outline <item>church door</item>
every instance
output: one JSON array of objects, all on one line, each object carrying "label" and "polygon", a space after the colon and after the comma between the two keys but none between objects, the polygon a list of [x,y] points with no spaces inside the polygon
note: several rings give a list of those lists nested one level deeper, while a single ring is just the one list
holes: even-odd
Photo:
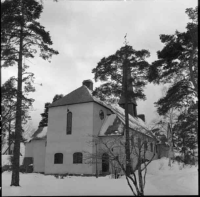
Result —
[{"label": "church door", "polygon": [[105,152],[102,156],[102,173],[109,172],[109,155],[106,153]]}]

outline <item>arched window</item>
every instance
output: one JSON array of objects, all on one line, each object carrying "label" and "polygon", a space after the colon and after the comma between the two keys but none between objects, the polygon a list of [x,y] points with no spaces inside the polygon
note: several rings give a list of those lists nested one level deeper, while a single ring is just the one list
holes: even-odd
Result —
[{"label": "arched window", "polygon": [[73,154],[73,163],[75,164],[82,163],[82,159],[83,155],[81,152],[77,152]]},{"label": "arched window", "polygon": [[153,152],[153,143],[150,143],[151,152]]},{"label": "arched window", "polygon": [[103,153],[102,158],[102,172],[108,172],[109,170],[109,155],[107,153]]},{"label": "arched window", "polygon": [[147,141],[144,141],[144,146],[145,152],[147,150],[148,146],[147,145]]},{"label": "arched window", "polygon": [[54,156],[54,164],[62,164],[63,162],[63,154],[61,153],[56,153]]},{"label": "arched window", "polygon": [[155,145],[155,149],[156,151],[154,152],[158,153],[158,147],[159,146]]},{"label": "arched window", "polygon": [[68,112],[67,115],[67,134],[71,134],[72,132],[72,112]]}]

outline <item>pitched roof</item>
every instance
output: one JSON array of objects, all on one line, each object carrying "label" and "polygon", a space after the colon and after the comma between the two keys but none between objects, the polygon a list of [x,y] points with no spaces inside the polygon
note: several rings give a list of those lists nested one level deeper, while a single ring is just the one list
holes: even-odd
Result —
[{"label": "pitched roof", "polygon": [[34,133],[31,137],[31,138],[26,141],[29,142],[33,140],[41,140],[46,139],[47,135],[47,133],[48,127],[39,127]]},{"label": "pitched roof", "polygon": [[118,118],[116,114],[112,114],[108,116],[107,116],[105,121],[102,126],[99,133],[99,136],[118,135],[123,135],[124,125],[123,125],[121,120]]},{"label": "pitched roof", "polygon": [[[123,133],[123,128],[125,124],[125,110],[118,105],[119,104],[115,104],[113,105],[109,105],[110,110],[115,114],[108,116],[108,117],[105,121],[99,133],[99,136],[103,136],[114,135],[114,134],[118,135]],[[145,122],[139,118],[129,115],[129,128],[130,128],[146,135],[151,136],[149,137],[154,137],[154,136],[150,130],[148,128]],[[120,122],[122,123],[124,124],[120,124]],[[116,121],[119,120],[121,121]],[[117,128],[116,126],[117,124]],[[114,115],[116,116],[113,116]],[[119,132],[116,132],[117,131]]]},{"label": "pitched roof", "polygon": [[95,101],[94,100],[88,89],[85,85],[84,85],[80,87],[68,94],[62,98],[56,101],[49,106],[51,107],[62,106],[64,105],[73,104],[89,102]]},{"label": "pitched roof", "polygon": [[[124,126],[125,122],[125,114],[124,109],[119,106],[118,104],[116,105],[109,105],[92,95],[92,91],[88,89],[85,85],[82,85],[82,86],[73,91],[62,98],[56,101],[49,106],[50,107],[54,107],[66,105],[76,104],[90,102],[95,102],[111,110],[116,116],[111,115],[107,117],[101,130],[99,134],[103,136],[106,132],[111,132],[112,134],[111,130],[116,129],[114,123],[116,123],[117,119],[119,119],[123,124]],[[132,129],[137,130],[142,133],[149,136],[154,137],[154,136],[149,130],[145,123],[139,118],[129,115],[129,127]],[[117,133],[119,136],[120,132],[122,134],[121,130]],[[36,132],[40,133],[41,131],[38,129],[39,130]],[[120,124],[118,124],[118,128],[119,126],[121,128]],[[109,131],[106,130],[109,128]],[[119,131],[119,127],[118,129],[118,131]],[[37,138],[36,135],[35,138]]]}]

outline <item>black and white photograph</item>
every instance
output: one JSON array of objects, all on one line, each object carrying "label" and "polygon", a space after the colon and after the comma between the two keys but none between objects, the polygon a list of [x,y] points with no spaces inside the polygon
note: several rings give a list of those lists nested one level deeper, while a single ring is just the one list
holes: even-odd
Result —
[{"label": "black and white photograph", "polygon": [[170,196],[199,195],[198,136],[198,0],[1,0],[1,65],[0,69],[1,99],[1,196]]}]

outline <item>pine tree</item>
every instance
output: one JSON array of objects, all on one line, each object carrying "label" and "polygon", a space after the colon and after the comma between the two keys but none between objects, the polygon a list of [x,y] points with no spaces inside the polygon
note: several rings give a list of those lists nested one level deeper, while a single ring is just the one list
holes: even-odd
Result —
[{"label": "pine tree", "polygon": [[1,40],[4,47],[1,51],[1,56],[4,57],[2,66],[9,66],[17,64],[18,65],[17,90],[16,116],[15,129],[15,141],[14,145],[13,166],[12,175],[11,186],[19,186],[19,163],[20,147],[20,143],[22,128],[22,96],[23,98],[22,88],[23,78],[22,80],[23,66],[23,58],[34,58],[34,54],[36,54],[38,48],[40,51],[40,55],[44,60],[51,58],[52,54],[57,54],[59,53],[48,46],[53,44],[50,37],[49,32],[45,31],[45,29],[38,21],[42,12],[43,7],[38,1],[32,0],[6,0],[3,2],[1,2],[1,10],[2,12],[1,17],[2,31],[1,36],[2,36]]},{"label": "pine tree", "polygon": [[[1,120],[2,128],[2,133],[5,137],[8,136],[8,146],[9,148],[8,151],[10,155],[10,146],[14,140],[14,138],[15,128],[14,128],[16,117],[16,111],[17,91],[16,83],[17,79],[14,77],[12,77],[6,81],[2,86],[1,88],[2,104],[2,122]],[[34,92],[36,90],[35,89],[32,85],[30,79],[30,75],[29,75],[22,79],[24,80],[25,85],[23,89],[22,106],[22,124],[25,125],[30,118],[29,113],[30,110],[34,101],[34,99],[30,98],[27,97],[30,92]]]},{"label": "pine tree", "polygon": [[48,114],[49,108],[48,108],[51,103],[47,102],[49,103],[45,103],[45,108],[43,113],[41,113],[42,119],[40,122],[38,127],[46,127],[48,124]]},{"label": "pine tree", "polygon": [[94,74],[95,81],[101,80],[99,81],[105,82],[94,90],[93,94],[99,98],[104,101],[109,101],[113,102],[114,101],[119,100],[119,98],[122,93],[122,86],[123,66],[126,59],[127,63],[127,72],[131,74],[132,78],[130,78],[128,83],[132,83],[134,89],[134,93],[132,92],[128,92],[128,95],[137,99],[141,99],[146,100],[143,89],[147,82],[146,74],[148,69],[149,64],[145,59],[151,55],[147,50],[141,50],[137,51],[133,49],[131,45],[126,45],[117,50],[115,54],[108,56],[110,57],[102,58],[101,60],[97,65],[92,71]]},{"label": "pine tree", "polygon": [[157,112],[161,115],[165,115],[172,109],[179,111],[179,115],[177,120],[172,128],[173,132],[173,138],[174,146],[186,156],[186,151],[192,149],[194,144],[196,144],[195,140],[198,135],[198,118],[197,114],[198,98],[198,20],[197,22],[198,5],[195,9],[191,8],[186,9],[186,13],[190,20],[186,27],[186,32],[180,32],[176,31],[173,35],[160,35],[160,39],[164,46],[162,50],[157,52],[158,60],[154,61],[151,65],[148,72],[148,77],[149,81],[158,84],[169,84],[169,87],[165,95],[156,102]]},{"label": "pine tree", "polygon": [[198,98],[198,35],[198,28],[197,15],[198,5],[195,9],[189,8],[185,10],[191,21],[186,25],[186,32],[180,32],[176,31],[174,35],[160,35],[160,39],[164,46],[162,50],[157,52],[158,56],[158,60],[154,61],[151,65],[149,69],[148,74],[149,81],[157,84],[162,83],[170,83],[170,87],[167,92],[165,96],[163,97],[156,103],[158,108],[158,114],[162,115],[168,112],[169,109],[173,107],[181,109],[184,103],[185,103],[189,100],[194,100],[194,98]]},{"label": "pine tree", "polygon": [[[126,143],[125,147],[126,161],[126,174],[129,176],[132,170],[131,166],[130,151],[129,123],[128,112],[128,104],[129,98],[140,99],[146,99],[146,98],[143,92],[143,89],[147,82],[146,75],[147,70],[149,65],[145,58],[149,57],[150,53],[146,50],[135,51],[129,44],[128,46],[125,35],[125,46],[121,47],[116,53],[106,58],[104,57],[92,71],[95,75],[95,80],[105,81],[106,83],[95,89],[93,94],[103,100],[110,102],[114,100],[118,100],[121,95],[123,95],[125,102],[125,117]],[[130,90],[132,85],[134,87],[134,91]]]},{"label": "pine tree", "polygon": [[194,105],[198,105],[194,103],[193,103],[189,108],[182,112],[180,116],[179,115],[178,120],[174,126],[175,133],[174,131],[175,139],[175,143],[176,147],[179,151],[179,152],[183,154],[184,162],[186,163],[190,162],[187,158],[188,153],[192,154],[194,150],[198,147],[198,107]]}]

